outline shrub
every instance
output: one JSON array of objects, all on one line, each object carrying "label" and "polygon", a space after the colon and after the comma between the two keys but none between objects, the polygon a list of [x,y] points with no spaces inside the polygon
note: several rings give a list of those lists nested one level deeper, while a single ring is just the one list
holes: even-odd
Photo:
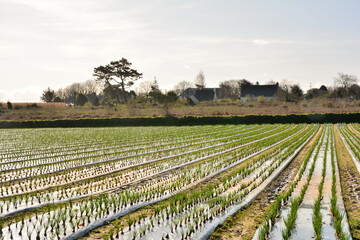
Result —
[{"label": "shrub", "polygon": [[266,100],[264,96],[258,96],[257,98],[257,102],[262,103],[264,103]]},{"label": "shrub", "polygon": [[14,109],[13,108],[12,104],[9,100],[7,103],[7,108],[10,110]]},{"label": "shrub", "polygon": [[87,102],[83,105],[86,107],[91,107],[93,105],[89,102]]},{"label": "shrub", "polygon": [[26,107],[28,109],[40,108],[40,106],[39,106],[35,103],[31,104],[27,104]]},{"label": "shrub", "polygon": [[87,101],[88,103],[88,99],[86,95],[82,94],[78,94],[75,99],[75,105],[82,106],[84,106]]}]

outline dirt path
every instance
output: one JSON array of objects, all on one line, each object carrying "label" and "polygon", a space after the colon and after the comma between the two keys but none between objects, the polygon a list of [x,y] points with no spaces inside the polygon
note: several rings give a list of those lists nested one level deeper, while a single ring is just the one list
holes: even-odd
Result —
[{"label": "dirt path", "polygon": [[336,154],[338,161],[340,177],[341,185],[343,196],[344,203],[347,215],[348,215],[350,228],[352,235],[353,239],[360,239],[360,202],[359,198],[360,196],[360,175],[348,151],[341,138],[337,124],[334,127],[335,140]]},{"label": "dirt path", "polygon": [[239,239],[239,235],[243,239],[252,239],[256,230],[264,221],[268,209],[276,194],[282,192],[289,187],[289,185],[294,179],[305,157],[320,134],[322,129],[322,126],[311,140],[307,143],[290,164],[268,188],[249,206],[239,211],[235,214],[227,219],[222,225],[220,225],[209,239],[211,240],[220,239]]}]

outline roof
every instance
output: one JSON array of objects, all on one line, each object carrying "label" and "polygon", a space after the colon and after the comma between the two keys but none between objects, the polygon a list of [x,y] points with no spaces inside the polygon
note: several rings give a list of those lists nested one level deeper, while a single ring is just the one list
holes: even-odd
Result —
[{"label": "roof", "polygon": [[214,100],[215,92],[218,99],[220,92],[220,88],[187,88],[183,93],[182,92],[180,96],[184,97],[188,97],[193,96],[199,101],[212,101]]},{"label": "roof", "polygon": [[256,97],[260,96],[269,97],[273,97],[277,92],[278,88],[278,84],[274,84],[276,85],[242,85],[241,90],[241,97],[252,96]]},{"label": "roof", "polygon": [[194,95],[198,100],[199,101],[210,101],[214,100],[215,90],[218,97],[220,91],[215,88],[203,88],[201,89],[197,89]]}]

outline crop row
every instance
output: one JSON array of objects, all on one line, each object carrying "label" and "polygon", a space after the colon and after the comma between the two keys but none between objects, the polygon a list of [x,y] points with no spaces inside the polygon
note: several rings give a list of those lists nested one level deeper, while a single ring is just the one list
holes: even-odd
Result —
[{"label": "crop row", "polygon": [[[214,153],[208,149],[205,156],[197,155],[195,159],[191,158],[192,155],[186,155],[181,157],[168,159],[164,161],[153,164],[149,166],[137,167],[131,170],[124,172],[120,172],[112,175],[108,175],[91,179],[73,184],[69,187],[63,186],[60,190],[58,187],[46,192],[16,195],[6,199],[6,200],[0,207],[1,212],[11,212],[23,208],[37,206],[45,203],[54,202],[67,199],[67,200],[111,190],[141,179],[173,169],[177,167],[186,165],[189,160],[189,164],[203,160],[209,159],[214,156],[221,156],[229,152],[233,152],[235,151],[247,156],[251,154],[258,149],[259,144],[263,144],[267,138],[264,138],[260,143],[254,142],[255,143],[250,142],[244,145],[236,146],[231,148],[227,148],[223,151]],[[299,125],[297,128],[289,129],[290,133],[295,133],[303,127]],[[287,132],[283,133],[286,135]]]},{"label": "crop row", "polygon": [[[101,194],[97,197],[93,197],[71,203],[71,207],[57,209],[53,209],[53,205],[48,205],[49,210],[43,214],[35,217],[29,218],[24,217],[24,219],[3,229],[3,234],[8,236],[28,238],[29,234],[35,238],[38,236],[53,235],[59,237],[67,236],[80,230],[91,223],[95,223],[124,211],[136,205],[139,206],[163,199],[183,190],[196,182],[213,173],[221,171],[227,167],[242,161],[243,159],[285,139],[289,136],[294,135],[290,139],[299,138],[304,141],[308,138],[304,137],[307,131],[301,131],[301,134],[295,134],[305,127],[301,126],[294,127],[289,126],[278,128],[279,134],[275,132],[269,132],[247,138],[251,144],[243,146],[247,141],[234,142],[221,149],[223,154],[214,154],[205,152],[197,157],[206,157],[194,165],[187,167],[182,167],[168,174],[160,174],[155,178],[142,182],[133,187],[129,186],[125,190],[115,193],[105,195]],[[244,188],[249,190],[259,184],[254,179],[264,178],[272,168],[270,166],[276,167],[276,163],[269,160],[262,163],[269,162],[264,168],[253,179],[254,184]],[[137,178],[126,183],[134,182],[134,180],[154,175],[154,171],[147,175],[144,173],[141,177],[141,172],[134,172]],[[109,189],[119,189],[119,185],[114,185],[117,181],[111,180]],[[227,184],[223,184],[227,185],[221,188],[223,193],[231,185]],[[253,165],[251,169],[254,171],[261,165]],[[241,196],[237,193],[231,193],[232,198],[236,199],[235,195]],[[171,161],[164,161],[168,166]],[[232,178],[233,184],[238,181]],[[177,165],[184,161],[183,158]],[[22,199],[22,202],[27,200]]]},{"label": "crop row", "polygon": [[[316,143],[306,157],[297,177],[286,192],[276,197],[276,201],[272,206],[265,221],[255,235],[254,239],[289,239],[290,237],[295,239],[304,238],[309,238],[322,239],[330,237],[342,239],[352,239],[344,229],[344,221],[346,222],[342,211],[340,211],[337,202],[338,197],[336,187],[337,181],[335,173],[337,166],[335,156],[333,131],[332,127],[326,126],[323,131],[322,136],[318,138]],[[297,220],[298,218],[305,219],[312,218],[313,231],[309,231],[309,223],[303,220]],[[328,217],[328,211],[322,209],[329,209],[332,213],[332,219]],[[327,171],[327,166],[331,167],[331,171]],[[326,225],[326,233],[322,231]],[[331,184],[331,194],[328,190]],[[312,162],[309,166],[308,163],[312,158]],[[289,201],[291,206],[287,206]],[[279,215],[282,218],[278,219]],[[315,193],[317,188],[317,194]]]},{"label": "crop row", "polygon": [[[118,184],[125,184],[135,180],[135,178],[142,178],[149,175],[184,164],[198,161],[205,156],[217,154],[221,154],[222,152],[226,152],[230,150],[240,148],[244,146],[244,144],[239,145],[234,143],[231,145],[219,146],[213,149],[210,148],[204,149],[202,151],[185,154],[180,154],[174,157],[166,158],[162,158],[152,162],[152,164],[145,165],[134,167],[124,172],[118,172],[112,175],[105,175],[105,176],[88,179],[83,182],[80,182],[75,186],[78,187],[82,185],[88,188],[88,194],[91,189],[96,189],[95,183],[98,182],[98,186],[102,188],[106,187],[104,180],[108,179],[113,180],[112,182],[118,186]],[[23,181],[19,184],[14,184],[6,186],[7,185],[3,186],[3,192],[8,193],[9,190],[15,192],[21,193],[25,190],[32,191],[32,196],[35,191],[39,190],[42,185],[44,185],[44,180],[37,177],[28,179],[29,184],[25,185],[26,181]],[[66,188],[68,192],[78,192],[71,188]],[[73,185],[75,179],[69,179]],[[59,192],[60,189],[58,185],[55,189]],[[88,187],[89,185],[93,186],[90,190]],[[257,137],[253,135],[253,139]],[[248,145],[252,142],[245,144]],[[66,189],[64,187],[62,190]],[[63,175],[60,176],[64,177]]]},{"label": "crop row", "polygon": [[[145,228],[147,236],[161,232],[168,232],[162,237],[170,236],[170,238],[183,238],[193,236],[195,232],[203,230],[208,223],[212,224],[214,219],[225,212],[232,206],[237,204],[271,174],[288,156],[294,152],[294,148],[299,147],[303,141],[306,141],[316,128],[314,126],[309,132],[305,131],[283,143],[281,147],[274,150],[258,159],[252,164],[238,170],[229,175],[222,183],[207,188],[200,193],[196,191],[189,194],[179,194],[172,198],[169,204],[155,211],[154,215],[148,216],[142,216],[136,220],[137,225],[131,226],[135,221],[130,221],[131,224],[125,229],[121,229],[121,232],[115,231],[117,235],[122,234],[125,239],[130,235],[143,236]],[[184,205],[178,212],[167,214],[168,211],[176,206],[181,206]],[[186,200],[179,202],[178,198]],[[209,207],[203,210],[203,206]]]}]

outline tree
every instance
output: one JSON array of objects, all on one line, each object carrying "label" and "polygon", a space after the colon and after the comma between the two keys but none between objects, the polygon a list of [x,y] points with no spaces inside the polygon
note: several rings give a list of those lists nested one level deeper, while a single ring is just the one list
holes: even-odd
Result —
[{"label": "tree", "polygon": [[240,79],[242,80],[238,80],[240,85],[245,85],[250,86],[248,85],[253,85],[250,81],[245,79]]},{"label": "tree", "polygon": [[198,74],[195,79],[195,85],[200,88],[206,87],[205,86],[205,77],[203,71],[201,70]]},{"label": "tree", "polygon": [[275,81],[271,79],[272,80],[267,81],[266,84],[270,85],[274,85],[278,83],[276,82]]},{"label": "tree", "polygon": [[166,97],[166,101],[169,102],[176,102],[178,99],[178,95],[173,91],[169,91],[168,93],[167,91]]},{"label": "tree", "polygon": [[59,88],[55,93],[55,95],[60,99],[56,99],[64,102],[71,97],[75,99],[77,95],[81,93],[86,95],[94,93],[99,93],[103,91],[103,87],[100,87],[98,82],[94,80],[87,80],[84,82],[76,83],[72,83],[72,84],[67,86],[64,88]]},{"label": "tree", "polygon": [[179,95],[185,91],[186,89],[194,87],[194,84],[191,82],[187,81],[183,80],[185,81],[181,81],[177,83],[174,87],[174,92],[178,95]]},{"label": "tree", "polygon": [[326,86],[322,85],[320,85],[322,86],[318,89],[324,92],[328,92],[328,90]]},{"label": "tree", "polygon": [[75,105],[82,106],[84,106],[86,102],[87,104],[88,100],[88,99],[86,95],[82,93],[81,93],[77,95],[75,99]]},{"label": "tree", "polygon": [[59,98],[60,98],[62,102],[65,102],[67,99],[66,93],[64,89],[63,88],[59,88],[56,92],[55,95]]},{"label": "tree", "polygon": [[283,79],[280,84],[280,89],[282,89],[278,92],[280,93],[280,98],[282,98],[286,101],[290,101],[289,95],[290,95],[291,86],[291,82],[289,80],[285,79]]},{"label": "tree", "polygon": [[79,83],[74,83],[70,85],[65,88],[63,92],[64,92],[65,99],[67,99],[71,97],[75,98],[77,94],[81,93],[81,84]]},{"label": "tree", "polygon": [[163,96],[162,92],[161,92],[158,84],[156,79],[155,79],[151,86],[151,92],[150,90],[149,95],[152,101],[153,100],[158,102],[161,103]]},{"label": "tree", "polygon": [[161,96],[160,103],[162,104],[163,108],[165,111],[167,116],[169,116],[169,109],[174,106],[178,98],[177,94],[173,91],[170,91],[165,94],[162,94]]},{"label": "tree", "polygon": [[350,86],[349,91],[349,96],[352,98],[359,99],[360,97],[360,86],[356,84],[354,84]]},{"label": "tree", "polygon": [[350,75],[339,72],[337,77],[334,77],[335,85],[339,86],[345,89],[346,90],[348,90],[350,86],[354,84],[358,81],[356,76],[352,75]]},{"label": "tree", "polygon": [[56,96],[55,91],[50,89],[50,87],[47,88],[47,89],[43,91],[43,93],[41,97],[41,100],[45,102],[52,102],[53,100]]},{"label": "tree", "polygon": [[53,102],[63,102],[63,100],[58,96],[56,96],[53,100]]},{"label": "tree", "polygon": [[98,83],[94,80],[88,80],[80,84],[80,92],[86,95],[88,94],[97,93],[99,92],[99,87]]},{"label": "tree", "polygon": [[136,80],[142,78],[142,73],[140,73],[136,70],[131,68],[132,63],[128,62],[128,59],[123,58],[117,61],[113,61],[109,64],[105,66],[101,66],[94,68],[94,76],[96,76],[98,81],[103,83],[105,85],[110,85],[116,88],[121,89],[121,93],[126,103],[127,101],[127,95],[125,89],[132,86]]},{"label": "tree", "polygon": [[303,95],[303,91],[298,84],[295,84],[290,87],[290,91],[291,95],[297,98],[301,98]]},{"label": "tree", "polygon": [[147,100],[152,89],[152,85],[154,84],[154,81],[144,81],[139,84],[139,94],[144,95],[146,99]]},{"label": "tree", "polygon": [[241,85],[241,81],[243,80],[229,80],[227,81],[222,82],[219,84],[220,90],[220,98],[230,98],[234,100],[240,98]]},{"label": "tree", "polygon": [[323,85],[318,89],[316,88],[309,89],[305,95],[305,98],[308,99],[316,98],[321,97],[328,95],[329,92],[327,87]]}]

